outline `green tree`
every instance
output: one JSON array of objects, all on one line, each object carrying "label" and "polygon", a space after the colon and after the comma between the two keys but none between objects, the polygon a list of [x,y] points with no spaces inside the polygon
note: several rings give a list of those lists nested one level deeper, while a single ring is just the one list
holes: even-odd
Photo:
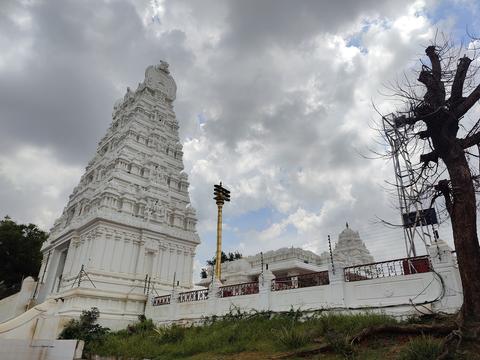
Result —
[{"label": "green tree", "polygon": [[[227,254],[222,251],[221,256],[221,263],[237,260],[242,258],[242,254],[240,252],[236,251],[233,253],[230,252]],[[210,260],[208,260],[206,261],[207,265],[214,266],[216,262],[216,257],[214,257]]]},{"label": "green tree", "polygon": [[17,291],[21,285],[22,278],[29,276],[37,277],[42,259],[40,249],[48,234],[41,230],[35,224],[18,224],[7,216],[0,222],[0,299]]}]

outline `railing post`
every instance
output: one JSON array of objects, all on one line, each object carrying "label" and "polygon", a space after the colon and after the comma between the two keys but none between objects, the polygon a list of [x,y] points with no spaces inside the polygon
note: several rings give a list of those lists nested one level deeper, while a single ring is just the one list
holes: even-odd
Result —
[{"label": "railing post", "polygon": [[339,263],[335,263],[334,267],[330,263],[328,268],[329,284],[329,289],[331,304],[328,305],[331,307],[344,307],[348,303],[348,299],[345,299],[345,285],[346,285],[344,277],[344,265]]},{"label": "railing post", "polygon": [[209,316],[213,316],[218,315],[218,303],[220,300],[220,288],[222,284],[218,279],[214,278],[212,282],[210,283],[208,291],[207,308],[207,315]]},{"label": "railing post", "polygon": [[178,295],[179,295],[177,290],[175,286],[174,288],[173,286],[170,299],[170,304],[168,305],[170,308],[170,318],[172,322],[176,321],[177,320],[178,310]]},{"label": "railing post", "polygon": [[271,288],[272,282],[275,278],[275,275],[268,269],[261,273],[258,278],[259,294],[258,310],[262,311],[266,311],[271,310],[271,292],[272,294]]},{"label": "railing post", "polygon": [[[457,264],[450,247],[446,242],[438,238],[437,241],[428,247],[428,251],[433,269],[443,280],[444,289],[438,289],[444,293],[444,297],[437,303],[432,304],[436,310],[447,312],[456,312],[461,306],[463,302],[463,290],[460,275]],[[439,280],[439,286],[443,286]]]},{"label": "railing post", "polygon": [[221,298],[220,289],[223,285],[218,279],[214,278],[209,287],[209,298]]}]

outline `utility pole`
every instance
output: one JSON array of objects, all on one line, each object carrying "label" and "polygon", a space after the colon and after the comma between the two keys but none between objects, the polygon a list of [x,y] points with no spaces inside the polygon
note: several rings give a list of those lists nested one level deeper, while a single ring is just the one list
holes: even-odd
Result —
[{"label": "utility pole", "polygon": [[226,201],[230,202],[230,192],[222,186],[222,182],[218,185],[214,185],[214,200],[216,200],[216,204],[218,209],[217,224],[217,247],[216,251],[215,272],[215,276],[218,281],[221,281],[221,265],[222,243],[222,208],[225,202]]}]

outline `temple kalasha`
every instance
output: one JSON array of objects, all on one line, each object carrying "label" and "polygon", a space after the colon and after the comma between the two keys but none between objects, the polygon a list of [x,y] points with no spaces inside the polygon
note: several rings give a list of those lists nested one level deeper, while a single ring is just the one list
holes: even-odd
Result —
[{"label": "temple kalasha", "polygon": [[119,329],[145,315],[158,324],[177,322],[196,322],[207,316],[222,316],[233,308],[245,311],[287,311],[293,308],[305,310],[332,309],[348,311],[367,309],[399,315],[415,314],[416,303],[435,311],[454,312],[462,305],[462,289],[455,255],[446,243],[439,239],[429,247],[425,256],[376,262],[357,232],[348,226],[340,233],[332,251],[319,254],[299,248],[283,248],[269,251],[222,264],[220,279],[214,279],[213,269],[209,269],[206,277],[195,285],[193,281],[193,259],[200,239],[196,231],[196,214],[190,203],[188,177],[184,170],[182,146],[179,140],[179,126],[172,106],[176,96],[176,84],[170,73],[168,64],[163,61],[146,69],[145,78],[134,91],[128,88],[124,97],[114,105],[111,124],[77,185],[70,196],[61,216],[56,220],[47,241],[42,247],[43,261],[37,280],[26,278],[20,292],[0,301],[0,338],[31,339],[54,339],[67,321],[94,307],[100,309],[100,324]]}]

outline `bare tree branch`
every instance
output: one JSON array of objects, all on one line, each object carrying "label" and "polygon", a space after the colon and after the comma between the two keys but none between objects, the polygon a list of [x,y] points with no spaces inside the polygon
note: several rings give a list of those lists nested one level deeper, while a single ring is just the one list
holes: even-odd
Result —
[{"label": "bare tree branch", "polygon": [[468,69],[472,60],[465,56],[460,59],[458,65],[454,80],[452,86],[450,99],[451,103],[455,104],[462,99],[463,92],[463,88]]},{"label": "bare tree branch", "polygon": [[470,95],[456,107],[454,111],[456,117],[461,118],[467,112],[471,109],[480,98],[480,83],[470,94]]}]

